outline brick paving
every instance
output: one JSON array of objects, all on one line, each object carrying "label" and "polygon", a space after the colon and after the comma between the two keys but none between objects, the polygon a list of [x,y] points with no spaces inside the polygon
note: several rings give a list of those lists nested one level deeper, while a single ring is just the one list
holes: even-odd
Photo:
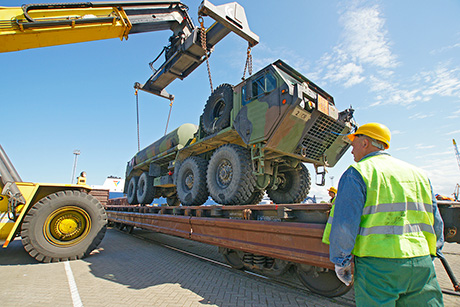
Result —
[{"label": "brick paving", "polygon": [[[86,259],[69,262],[83,306],[252,306],[353,306],[352,290],[342,298],[330,299],[296,288],[282,285],[214,264],[174,251],[151,241],[141,239],[116,230],[109,229],[99,249]],[[38,263],[25,252],[20,241],[16,240],[6,249],[0,250],[1,306],[74,306],[63,262],[47,264]],[[135,230],[135,233],[166,242],[171,245],[178,244],[192,252],[216,259],[220,257],[215,247],[162,235]],[[446,244],[445,254],[456,274],[460,279],[460,244]],[[436,266],[441,286],[448,289],[452,289],[451,285],[437,259]],[[444,295],[446,306],[460,306],[460,297]]]}]

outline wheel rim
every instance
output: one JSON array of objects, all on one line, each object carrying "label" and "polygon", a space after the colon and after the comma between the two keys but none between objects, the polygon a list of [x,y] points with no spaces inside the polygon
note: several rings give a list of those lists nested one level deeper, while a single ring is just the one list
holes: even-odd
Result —
[{"label": "wheel rim", "polygon": [[229,186],[232,180],[233,171],[231,163],[227,160],[223,160],[218,166],[217,171],[217,181],[218,185],[222,188],[225,188]]},{"label": "wheel rim", "polygon": [[213,119],[215,120],[221,117],[223,113],[225,107],[225,103],[223,99],[221,99],[217,101],[215,107],[214,107],[212,115],[213,115]]},{"label": "wheel rim", "polygon": [[189,171],[185,174],[184,186],[185,190],[190,191],[193,187],[194,181],[194,177],[193,172]]},{"label": "wheel rim", "polygon": [[86,211],[78,207],[72,206],[67,206],[56,210],[47,217],[44,224],[43,231],[45,239],[50,243],[56,246],[73,246],[84,240],[91,230],[91,221],[90,217]]}]

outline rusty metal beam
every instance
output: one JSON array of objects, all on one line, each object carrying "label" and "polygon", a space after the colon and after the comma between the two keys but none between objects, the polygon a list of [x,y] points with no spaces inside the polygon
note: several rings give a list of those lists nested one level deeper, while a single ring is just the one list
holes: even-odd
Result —
[{"label": "rusty metal beam", "polygon": [[252,253],[293,262],[307,264],[326,268],[334,269],[334,265],[329,260],[328,246],[321,242],[325,225],[321,224],[290,222],[276,222],[203,217],[187,216],[179,216],[159,214],[115,211],[107,210],[110,221],[134,226],[205,243]]}]

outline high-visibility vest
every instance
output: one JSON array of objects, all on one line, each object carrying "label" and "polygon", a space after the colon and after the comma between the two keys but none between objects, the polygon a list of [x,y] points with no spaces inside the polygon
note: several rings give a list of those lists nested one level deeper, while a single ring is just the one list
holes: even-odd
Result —
[{"label": "high-visibility vest", "polygon": [[436,236],[433,225],[434,221],[431,188],[428,178],[416,167],[387,155],[376,155],[364,159],[352,165],[362,176],[367,188],[366,199],[361,218],[360,227],[352,254],[361,257],[399,258],[409,258],[428,255],[436,255]]},{"label": "high-visibility vest", "polygon": [[330,243],[329,238],[332,225],[333,218],[335,205],[335,201],[336,197],[334,197],[331,203],[332,203],[332,205],[328,219],[326,224],[325,229],[323,233],[322,242],[329,245]]}]

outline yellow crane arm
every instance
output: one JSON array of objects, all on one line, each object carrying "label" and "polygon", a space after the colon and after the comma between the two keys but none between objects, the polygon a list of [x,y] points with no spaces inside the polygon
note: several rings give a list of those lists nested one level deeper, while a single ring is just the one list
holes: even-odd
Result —
[{"label": "yellow crane arm", "polygon": [[19,7],[0,7],[0,53],[35,48],[114,38],[127,39],[129,34],[166,30],[170,29],[173,33],[169,40],[170,44],[164,48],[166,61],[158,68],[145,84],[136,83],[136,88],[170,99],[172,97],[163,89],[175,79],[184,79],[204,61],[217,43],[232,31],[247,41],[251,47],[258,43],[259,37],[250,30],[243,7],[235,2],[215,6],[207,0],[202,0],[198,12],[200,16],[208,16],[217,21],[205,31],[199,27],[195,27],[188,13],[188,7],[177,0],[138,0],[127,2],[97,2],[50,4],[30,4]]},{"label": "yellow crane arm", "polygon": [[127,38],[132,26],[123,8],[114,6],[100,7],[94,7],[83,4],[79,6],[65,6],[57,7],[49,5],[47,6],[33,5],[20,8],[16,7],[0,7],[0,52],[4,52],[17,51],[26,49],[83,42],[113,38]]}]

